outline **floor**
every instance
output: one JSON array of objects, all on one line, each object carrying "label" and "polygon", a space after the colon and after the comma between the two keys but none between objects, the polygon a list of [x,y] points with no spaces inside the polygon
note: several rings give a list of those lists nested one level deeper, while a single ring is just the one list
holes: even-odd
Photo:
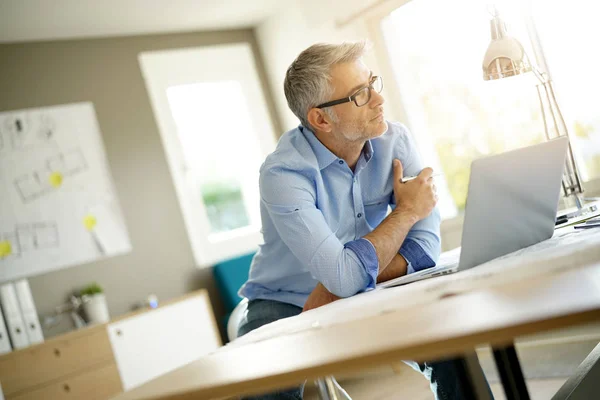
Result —
[{"label": "floor", "polygon": [[[397,400],[401,399],[420,400],[434,400],[426,380],[422,375],[403,363],[392,366],[373,369],[354,376],[337,377],[342,386],[354,400]],[[527,381],[530,396],[532,400],[549,400],[563,384],[567,378],[557,378],[555,379],[535,379]],[[319,400],[314,384],[306,384],[304,400]],[[490,383],[495,400],[505,400],[502,386],[498,383]]]},{"label": "floor", "polygon": [[[555,341],[551,340],[539,340],[531,342],[518,343],[516,348],[526,381],[531,400],[549,400],[575,371],[579,365],[598,344],[598,336],[596,332],[591,338]],[[427,380],[420,374],[401,362],[386,366],[382,366],[361,371],[360,373],[339,376],[335,377],[353,400],[430,400],[434,399]],[[499,382],[493,356],[489,347],[483,346],[477,349],[477,356],[492,390],[495,400],[506,400],[502,386]],[[304,394],[304,400],[320,400],[314,382],[307,382]]]},{"label": "floor", "polygon": [[[595,336],[585,340],[564,341],[559,343],[548,341],[541,341],[517,344],[516,348],[526,381],[531,400],[550,400],[558,390],[586,357],[598,344],[598,338]],[[342,386],[354,400],[396,400],[400,399],[421,400],[433,400],[433,395],[430,390],[428,381],[419,373],[400,362],[389,366],[375,368],[352,375],[335,377]],[[489,347],[483,346],[477,349],[477,356],[492,390],[495,400],[506,400],[502,386],[499,382],[498,375],[493,356]],[[305,389],[305,400],[317,400],[318,396],[314,383],[308,383]]]}]

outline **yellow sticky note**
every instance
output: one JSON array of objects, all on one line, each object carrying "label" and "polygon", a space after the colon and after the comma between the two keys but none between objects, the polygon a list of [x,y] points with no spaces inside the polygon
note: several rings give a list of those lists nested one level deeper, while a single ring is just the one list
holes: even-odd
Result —
[{"label": "yellow sticky note", "polygon": [[97,223],[97,222],[96,218],[92,215],[88,215],[84,217],[84,224],[85,228],[89,231],[93,230]]},{"label": "yellow sticky note", "polygon": [[54,172],[50,174],[49,179],[50,183],[53,187],[57,188],[62,184],[63,178],[62,174],[58,172]]},{"label": "yellow sticky note", "polygon": [[0,258],[6,257],[12,253],[12,250],[11,245],[9,241],[0,241]]}]

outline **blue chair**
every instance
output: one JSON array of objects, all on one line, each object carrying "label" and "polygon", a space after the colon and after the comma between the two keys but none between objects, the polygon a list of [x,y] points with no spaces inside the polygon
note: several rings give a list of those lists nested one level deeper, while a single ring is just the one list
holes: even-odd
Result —
[{"label": "blue chair", "polygon": [[[237,293],[238,291],[248,278],[249,269],[255,252],[252,253],[224,261],[214,266],[213,273],[217,287],[222,299],[226,314],[222,318],[223,326],[227,327],[232,313],[236,307],[243,299]],[[228,329],[228,339],[232,341],[234,337],[230,335]]]}]

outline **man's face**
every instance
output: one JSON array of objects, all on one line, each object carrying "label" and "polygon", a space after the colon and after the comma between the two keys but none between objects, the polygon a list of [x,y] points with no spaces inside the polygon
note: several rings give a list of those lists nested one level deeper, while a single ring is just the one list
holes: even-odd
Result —
[{"label": "man's face", "polygon": [[[350,102],[333,106],[332,110],[337,117],[333,124],[332,134],[351,142],[368,140],[382,135],[387,129],[387,124],[385,120],[383,107],[384,99],[381,94],[371,89],[371,97],[368,103],[358,108],[354,102]],[[338,99],[351,96],[358,90],[368,86],[373,74],[361,60],[349,63],[339,64],[332,67],[331,74],[332,79],[331,83],[334,91],[331,99]]]}]

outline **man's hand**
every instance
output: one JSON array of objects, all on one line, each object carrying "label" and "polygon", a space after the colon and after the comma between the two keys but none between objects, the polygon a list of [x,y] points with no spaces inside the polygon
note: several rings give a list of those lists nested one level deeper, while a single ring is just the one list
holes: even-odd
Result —
[{"label": "man's hand", "polygon": [[320,283],[318,283],[314,290],[310,294],[303,308],[303,312],[328,304],[341,298],[332,294]]},{"label": "man's hand", "polygon": [[396,208],[406,213],[414,215],[420,220],[426,218],[431,213],[437,202],[438,198],[432,176],[433,170],[430,168],[424,168],[416,178],[406,183],[402,183],[403,169],[401,162],[396,159],[393,163],[394,177],[393,185],[396,204]]}]

